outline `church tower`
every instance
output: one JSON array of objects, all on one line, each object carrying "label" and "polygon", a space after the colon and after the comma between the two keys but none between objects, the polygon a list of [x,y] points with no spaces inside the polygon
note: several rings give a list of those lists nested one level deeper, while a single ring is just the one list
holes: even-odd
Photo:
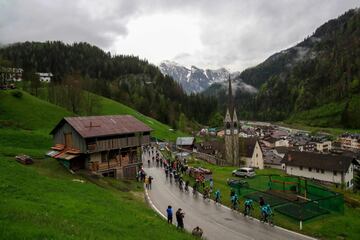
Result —
[{"label": "church tower", "polygon": [[224,121],[225,137],[224,135],[225,141],[225,159],[227,163],[236,166],[234,165],[239,165],[240,161],[239,156],[239,140],[238,133],[239,135],[238,127],[239,129],[236,111],[234,107],[233,101],[231,81],[230,77],[229,75],[229,80],[228,105]]}]

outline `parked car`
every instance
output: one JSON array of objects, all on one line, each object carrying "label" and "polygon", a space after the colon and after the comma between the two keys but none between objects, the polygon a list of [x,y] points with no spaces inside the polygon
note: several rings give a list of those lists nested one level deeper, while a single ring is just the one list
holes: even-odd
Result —
[{"label": "parked car", "polygon": [[245,180],[231,179],[227,179],[227,184],[232,187],[236,188],[237,187],[243,188],[247,188],[249,187],[249,183]]},{"label": "parked car", "polygon": [[247,178],[248,177],[252,177],[256,176],[256,174],[253,168],[243,167],[244,168],[237,169],[232,172],[233,177],[234,176]]}]

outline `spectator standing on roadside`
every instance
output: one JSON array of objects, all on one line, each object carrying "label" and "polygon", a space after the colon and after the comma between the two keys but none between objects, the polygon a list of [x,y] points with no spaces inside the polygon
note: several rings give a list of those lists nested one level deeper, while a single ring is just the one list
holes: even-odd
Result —
[{"label": "spectator standing on roadside", "polygon": [[184,223],[183,221],[185,213],[183,213],[181,208],[179,208],[176,213],[177,227],[177,228],[184,229]]},{"label": "spectator standing on roadside", "polygon": [[169,205],[166,211],[167,213],[167,222],[171,224],[172,224],[173,215],[173,211],[171,205]]}]

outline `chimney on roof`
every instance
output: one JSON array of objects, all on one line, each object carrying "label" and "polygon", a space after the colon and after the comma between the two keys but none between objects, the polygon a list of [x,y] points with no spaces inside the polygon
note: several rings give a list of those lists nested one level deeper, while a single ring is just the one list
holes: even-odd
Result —
[{"label": "chimney on roof", "polygon": [[291,154],[288,154],[288,160],[289,162],[292,161],[292,158]]}]

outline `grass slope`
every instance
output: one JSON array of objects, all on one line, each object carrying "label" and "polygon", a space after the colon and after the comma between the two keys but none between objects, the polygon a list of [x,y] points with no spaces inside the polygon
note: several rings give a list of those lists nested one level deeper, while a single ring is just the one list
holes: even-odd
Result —
[{"label": "grass slope", "polygon": [[159,139],[175,141],[178,136],[185,136],[185,134],[178,131],[171,131],[171,127],[156,120],[152,118],[146,116],[129,107],[125,105],[110,99],[101,96],[97,96],[100,107],[97,113],[99,115],[106,115],[127,114],[132,115],[152,128],[155,131],[151,134]]},{"label": "grass slope", "polygon": [[102,187],[87,181],[84,183],[72,181],[80,177],[72,175],[66,171],[55,161],[51,159],[45,160],[39,160],[32,166],[24,166],[17,163],[11,158],[0,156],[0,239],[137,239],[193,239],[190,235],[181,233],[161,219],[147,206],[143,200],[142,188],[140,184],[116,181],[109,179],[93,181],[102,181],[106,187]]},{"label": "grass slope", "polygon": [[37,98],[21,90],[22,97],[18,98],[13,96],[13,93],[18,92],[18,90],[14,90],[12,91],[0,91],[0,154],[11,156],[19,154],[28,154],[35,157],[42,157],[52,144],[51,136],[49,134],[52,128],[65,116],[72,116],[72,113],[62,108]]},{"label": "grass slope", "polygon": [[[0,127],[12,127],[19,128],[27,130],[41,130],[47,133],[65,116],[75,115],[70,112],[62,108],[47,102],[39,99],[23,91],[17,90],[13,90],[11,91],[0,91]],[[22,97],[18,98],[11,95],[16,92],[22,92]]]},{"label": "grass slope", "polygon": [[[145,203],[142,184],[130,181],[121,181],[113,179],[93,179],[89,177],[85,178],[80,175],[72,175],[53,159],[43,159],[44,154],[51,145],[51,137],[48,133],[62,117],[74,115],[64,109],[36,98],[24,92],[22,98],[17,98],[12,95],[13,91],[0,91],[0,239],[193,239],[190,235],[179,232],[174,227],[169,225],[153,212]],[[14,160],[14,155],[23,153],[36,157],[35,164],[30,166],[21,165]],[[84,179],[85,183],[73,181],[75,179]],[[108,104],[108,108],[116,108],[115,104]],[[110,114],[117,114],[108,110]],[[118,114],[124,113],[117,110]]]}]

